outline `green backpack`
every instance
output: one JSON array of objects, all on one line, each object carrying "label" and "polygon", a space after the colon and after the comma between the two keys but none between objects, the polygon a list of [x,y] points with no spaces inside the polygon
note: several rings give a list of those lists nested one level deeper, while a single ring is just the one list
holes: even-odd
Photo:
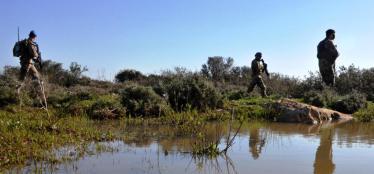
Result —
[{"label": "green backpack", "polygon": [[25,39],[20,41],[17,41],[15,44],[13,48],[13,56],[16,57],[20,57],[25,54],[25,53],[27,46],[27,40]]}]

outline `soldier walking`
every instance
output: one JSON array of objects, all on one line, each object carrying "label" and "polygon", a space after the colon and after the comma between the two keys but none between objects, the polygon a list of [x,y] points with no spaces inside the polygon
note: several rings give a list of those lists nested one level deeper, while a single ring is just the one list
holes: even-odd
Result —
[{"label": "soldier walking", "polygon": [[260,87],[262,97],[267,97],[266,91],[266,87],[263,80],[261,75],[265,72],[268,77],[269,77],[269,74],[267,69],[267,65],[262,58],[262,54],[261,52],[257,52],[255,55],[255,59],[253,60],[251,64],[252,74],[252,80],[248,88],[248,93],[251,93],[256,85]]},{"label": "soldier walking", "polygon": [[[36,42],[37,35],[36,35],[34,31],[31,31],[28,38],[19,42],[18,44],[19,44],[18,50],[19,54],[16,55],[20,57],[20,64],[21,66],[19,79],[20,83],[17,87],[17,92],[20,98],[20,92],[24,85],[26,77],[30,74],[32,78],[33,81],[36,82],[39,89],[38,92],[38,97],[40,97],[40,102],[45,109],[47,109],[47,104],[44,92],[43,80],[42,82],[40,75],[34,64],[36,62],[41,63],[41,54],[39,50],[39,48]],[[20,104],[22,103],[20,100]]]},{"label": "soldier walking", "polygon": [[325,84],[329,86],[334,86],[335,82],[335,62],[339,54],[336,48],[336,45],[334,45],[333,41],[335,38],[335,31],[331,29],[330,29],[326,31],[326,38],[319,43],[317,49],[317,57],[319,60],[319,68],[322,79]]}]

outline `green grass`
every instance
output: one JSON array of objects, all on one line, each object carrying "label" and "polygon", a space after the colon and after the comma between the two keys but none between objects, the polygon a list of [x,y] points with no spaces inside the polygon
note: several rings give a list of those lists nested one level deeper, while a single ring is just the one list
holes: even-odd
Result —
[{"label": "green grass", "polygon": [[239,117],[243,117],[248,119],[261,120],[269,120],[271,115],[271,113],[269,109],[270,105],[275,101],[271,98],[245,98],[238,100],[229,102],[225,107],[229,109],[231,108],[236,116]]},{"label": "green grass", "polygon": [[374,103],[370,102],[369,102],[367,107],[365,108],[363,108],[354,113],[353,116],[358,120],[362,122],[369,122],[374,120]]},{"label": "green grass", "polygon": [[[82,151],[77,153],[83,155],[86,148],[81,148],[92,142],[109,141],[126,138],[126,135],[113,133],[120,129],[124,124],[129,125],[168,125],[178,128],[169,136],[194,136],[204,131],[204,126],[208,121],[217,120],[224,120],[229,118],[229,112],[211,110],[204,113],[200,113],[195,110],[191,110],[180,113],[170,113],[166,116],[162,117],[144,118],[138,117],[134,118],[128,117],[118,119],[118,124],[111,127],[98,127],[106,120],[95,120],[84,113],[80,113],[83,115],[69,114],[58,110],[50,109],[50,116],[47,115],[45,111],[37,108],[29,107],[25,107],[21,109],[17,106],[8,106],[0,110],[0,170],[10,168],[18,165],[23,166],[28,160],[43,161],[54,163],[68,159],[70,157],[57,157],[55,151],[65,146],[82,147],[77,149]],[[84,106],[92,104],[82,100],[79,104]],[[100,152],[103,148],[99,146],[96,150]]]},{"label": "green grass", "polygon": [[27,160],[31,159],[39,161],[45,161],[54,162],[57,158],[53,152],[55,150],[68,145],[80,145],[94,141],[104,141],[111,140],[115,138],[112,133],[98,130],[94,125],[94,121],[85,116],[75,117],[58,115],[55,111],[50,110],[50,117],[48,117],[44,110],[33,108],[24,108],[20,109],[15,106],[9,106],[0,111],[0,169],[16,165],[24,165]]}]

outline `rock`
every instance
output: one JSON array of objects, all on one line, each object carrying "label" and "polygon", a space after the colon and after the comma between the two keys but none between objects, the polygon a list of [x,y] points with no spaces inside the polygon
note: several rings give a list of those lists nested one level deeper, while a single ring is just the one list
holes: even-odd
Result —
[{"label": "rock", "polygon": [[353,118],[351,115],[342,113],[329,109],[316,107],[311,105],[299,102],[294,101],[289,99],[282,99],[272,104],[272,108],[277,114],[276,120],[280,122],[293,122],[297,123],[318,124],[328,120],[335,121],[344,122],[352,120]]}]

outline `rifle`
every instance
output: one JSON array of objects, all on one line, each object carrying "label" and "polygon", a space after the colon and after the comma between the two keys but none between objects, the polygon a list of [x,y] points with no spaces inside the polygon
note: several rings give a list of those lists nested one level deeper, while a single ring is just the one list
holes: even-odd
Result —
[{"label": "rifle", "polygon": [[17,32],[18,38],[18,42],[20,41],[19,37],[20,39],[19,34],[19,27],[17,28],[18,30],[18,34]]},{"label": "rifle", "polygon": [[21,57],[22,53],[22,51],[23,51],[21,47],[23,46],[21,46],[22,44],[20,43],[19,34],[19,26],[18,29],[18,34],[17,32],[18,36],[18,39],[13,48],[13,56],[16,57]]},{"label": "rifle", "polygon": [[36,61],[39,65],[41,73],[43,70],[42,59],[41,52],[40,52],[38,44],[36,44],[38,55],[37,59],[36,60]]},{"label": "rifle", "polygon": [[267,64],[265,63],[263,59],[261,59],[262,62],[264,66],[264,71],[267,76],[268,77],[269,77],[269,73],[267,68]]}]

